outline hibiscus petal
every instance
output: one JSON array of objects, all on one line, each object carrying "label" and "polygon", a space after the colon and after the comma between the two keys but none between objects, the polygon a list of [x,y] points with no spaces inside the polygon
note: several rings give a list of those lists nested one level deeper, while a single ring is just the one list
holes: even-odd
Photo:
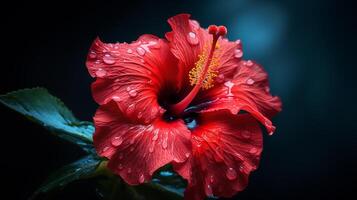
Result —
[{"label": "hibiscus petal", "polygon": [[243,114],[238,116],[234,115],[227,111],[218,111],[216,112],[204,113],[199,116],[198,125],[192,132],[192,150],[193,154],[190,158],[188,162],[178,164],[174,163],[174,169],[182,176],[188,180],[188,187],[185,193],[185,198],[190,200],[194,199],[200,200],[207,196],[212,196],[229,197],[233,196],[236,192],[241,191],[247,186],[249,173],[256,169],[259,163],[260,157],[262,150],[262,136],[260,127],[256,120],[248,114]]},{"label": "hibiscus petal", "polygon": [[[190,14],[179,14],[169,19],[168,22],[172,28],[171,32],[166,33],[166,38],[168,39],[171,51],[179,61],[180,71],[179,75],[182,81],[183,87],[189,88],[189,72],[195,65],[195,64],[205,49],[207,53],[211,47],[212,41],[212,35],[209,34],[207,30],[201,28],[198,22],[194,20],[190,20]],[[216,77],[218,81],[222,80],[225,78],[232,78],[237,66],[237,62],[233,62],[233,60],[240,59],[242,55],[236,52],[242,52],[240,41],[234,42],[230,42],[226,39],[219,38],[214,55],[215,59],[218,61],[218,65],[213,70],[217,72],[220,76]]]},{"label": "hibiscus petal", "polygon": [[265,125],[270,135],[274,132],[275,128],[269,119],[278,112],[281,111],[281,102],[279,98],[271,95],[269,90],[268,75],[259,65],[251,61],[237,61],[238,65],[237,71],[232,79],[226,79],[224,83],[213,88],[205,92],[200,93],[195,102],[197,108],[203,109],[199,112],[208,112],[225,109],[230,110],[233,114],[237,114],[241,110],[247,111],[259,120],[261,123]]},{"label": "hibiscus petal", "polygon": [[160,119],[157,119],[148,125],[139,124],[134,122],[124,114],[120,110],[115,102],[112,101],[107,104],[100,106],[94,118],[95,126],[96,130],[94,134],[94,145],[99,155],[109,159],[108,168],[115,173],[120,175],[128,184],[139,184],[149,180],[154,172],[159,168],[173,161],[179,163],[187,160],[187,154],[191,151],[190,132],[186,127],[182,120],[177,120],[173,122],[166,122]]},{"label": "hibiscus petal", "polygon": [[161,90],[169,88],[175,91],[177,88],[177,74],[178,70],[175,57],[170,52],[166,41],[151,35],[143,35],[137,40],[130,44],[124,43],[110,44],[106,44],[102,42],[97,38],[93,43],[90,49],[86,63],[90,74],[98,79],[92,85],[92,90],[93,96],[97,103],[101,105],[106,103],[113,99],[123,106],[127,111],[127,115],[140,121],[148,123],[161,115],[164,110],[159,106],[157,98]]}]

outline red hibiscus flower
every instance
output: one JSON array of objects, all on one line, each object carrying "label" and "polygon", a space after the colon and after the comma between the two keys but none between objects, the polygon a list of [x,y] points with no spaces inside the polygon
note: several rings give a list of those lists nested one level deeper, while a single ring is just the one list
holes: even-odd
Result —
[{"label": "red hibiscus flower", "polygon": [[138,184],[148,181],[157,169],[167,164],[172,164],[175,170],[189,182],[185,194],[185,199],[202,199],[206,196],[215,196],[230,197],[247,186],[249,173],[257,168],[262,150],[262,137],[259,122],[264,125],[271,135],[275,129],[269,118],[281,110],[281,103],[278,97],[273,97],[269,92],[268,75],[256,62],[242,60],[242,49],[240,41],[231,42],[224,38],[227,32],[226,27],[211,25],[207,30],[200,27],[197,21],[191,20],[189,14],[181,14],[168,19],[172,31],[165,34],[166,40],[150,35],[144,35],[130,44],[124,43],[106,44],[97,39],[92,44],[86,63],[90,74],[97,79],[92,85],[93,97],[100,106],[94,117],[95,126],[94,145],[99,155],[109,159],[108,168],[120,176],[129,184]]}]

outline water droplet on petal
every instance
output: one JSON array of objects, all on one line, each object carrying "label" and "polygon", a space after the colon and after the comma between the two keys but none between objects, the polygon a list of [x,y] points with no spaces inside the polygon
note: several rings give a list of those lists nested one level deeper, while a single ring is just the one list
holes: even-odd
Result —
[{"label": "water droplet on petal", "polygon": [[130,144],[134,144],[135,142],[135,137],[133,137],[132,139],[131,137]]},{"label": "water droplet on petal", "polygon": [[211,185],[208,184],[207,187],[206,192],[207,196],[212,196],[213,194]]},{"label": "water droplet on petal", "polygon": [[143,115],[144,114],[140,111],[139,113],[138,111],[137,118],[140,119],[141,119]]},{"label": "water droplet on petal", "polygon": [[251,78],[247,79],[246,83],[249,85],[251,85],[255,83],[256,82],[252,79]]},{"label": "water droplet on petal", "polygon": [[121,170],[123,169],[123,165],[121,163],[118,165],[118,169]]},{"label": "water droplet on petal", "polygon": [[139,178],[139,182],[142,183],[144,183],[145,179],[144,175],[142,173]]},{"label": "water droplet on petal", "polygon": [[228,89],[227,96],[229,97],[234,96],[232,92],[232,88],[234,85],[234,83],[230,81],[225,82],[224,84]]},{"label": "water droplet on petal", "polygon": [[131,147],[130,150],[130,152],[133,152],[134,151],[134,147]]},{"label": "water droplet on petal", "polygon": [[258,149],[254,147],[250,149],[249,152],[249,153],[254,154],[258,152]]},{"label": "water droplet on petal", "polygon": [[243,51],[239,50],[241,49],[236,49],[234,55],[235,58],[241,58],[243,55]]},{"label": "water droplet on petal", "polygon": [[127,53],[131,54],[132,53],[133,53],[132,49],[127,49]]},{"label": "water droplet on petal", "polygon": [[113,96],[112,99],[117,102],[121,101],[121,98],[118,96]]},{"label": "water droplet on petal", "polygon": [[117,136],[113,137],[111,141],[112,145],[116,147],[120,145],[121,143],[122,145],[123,140],[121,136]]},{"label": "water droplet on petal", "polygon": [[128,168],[127,172],[129,175],[132,171],[131,168]]},{"label": "water droplet on petal", "polygon": [[104,70],[100,68],[95,72],[97,77],[101,78],[105,76],[106,76],[107,72]]},{"label": "water droplet on petal", "polygon": [[149,147],[149,151],[150,153],[154,152],[154,144]]},{"label": "water droplet on petal", "polygon": [[247,139],[251,137],[251,133],[249,131],[245,130],[243,131],[241,132],[243,133],[241,133],[243,137],[244,138],[246,138]]},{"label": "water droplet on petal", "polygon": [[129,96],[134,97],[138,96],[137,95],[137,91],[133,89],[134,90],[131,90],[127,93],[129,93]]},{"label": "water droplet on petal", "polygon": [[91,51],[89,55],[89,58],[94,59],[98,56],[97,55],[94,51]]},{"label": "water droplet on petal", "polygon": [[198,30],[200,27],[199,23],[195,20],[190,20],[190,23],[193,30]]},{"label": "water droplet on petal", "polygon": [[144,59],[140,59],[141,64],[142,63],[145,63],[145,60]]},{"label": "water droplet on petal", "polygon": [[224,74],[220,74],[216,79],[216,80],[218,83],[222,83],[223,82],[225,78]]},{"label": "water droplet on petal", "polygon": [[105,151],[109,150],[109,147],[107,146],[102,149],[102,153],[107,152]]},{"label": "water droplet on petal", "polygon": [[145,49],[144,49],[140,47],[139,46],[136,50],[139,55],[144,56],[146,52]]},{"label": "water droplet on petal", "polygon": [[236,170],[232,168],[228,168],[226,172],[226,177],[230,180],[235,180],[237,178],[237,174]]},{"label": "water droplet on petal", "polygon": [[191,154],[188,152],[186,154],[185,152],[185,157],[188,158],[189,158]]},{"label": "water droplet on petal", "polygon": [[250,60],[249,59],[246,63],[247,66],[252,66],[253,64],[254,63]]},{"label": "water droplet on petal", "polygon": [[212,174],[210,177],[210,182],[213,183],[214,181],[214,176]]},{"label": "water droplet on petal", "polygon": [[165,132],[164,135],[165,135],[162,141],[162,145],[163,149],[166,149],[168,146],[168,140],[167,142],[168,138],[168,132]]},{"label": "water droplet on petal", "polygon": [[187,41],[192,45],[197,45],[199,42],[199,40],[197,36],[196,37],[196,33],[193,32],[189,32],[187,36]]},{"label": "water droplet on petal", "polygon": [[240,43],[241,45],[241,40],[239,39],[234,42],[239,45]]},{"label": "water droplet on petal", "polygon": [[105,54],[103,58],[103,62],[110,65],[114,64],[116,62],[114,58],[109,54]]},{"label": "water droplet on petal", "polygon": [[127,107],[126,111],[128,115],[130,115],[134,112],[135,108],[135,104],[131,104]]},{"label": "water droplet on petal", "polygon": [[239,171],[244,171],[244,168],[242,164],[239,168],[241,170]]},{"label": "water droplet on petal", "polygon": [[161,48],[160,47],[160,43],[156,41],[150,41],[148,45],[149,46],[155,49]]}]

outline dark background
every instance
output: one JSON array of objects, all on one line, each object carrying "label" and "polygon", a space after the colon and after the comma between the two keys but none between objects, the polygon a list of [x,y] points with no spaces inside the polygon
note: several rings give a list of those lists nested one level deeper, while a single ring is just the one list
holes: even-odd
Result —
[{"label": "dark background", "polygon": [[[169,0],[164,1],[90,2],[78,5],[61,1],[49,1],[45,3],[36,3],[32,1],[25,3],[18,2],[1,7],[9,13],[2,12],[1,22],[2,41],[0,90],[1,94],[17,89],[41,86],[48,88],[52,94],[61,98],[77,117],[83,120],[90,120],[97,106],[92,99],[90,91],[91,79],[84,64],[89,46],[95,37],[100,36],[105,42],[130,41],[145,33],[151,33],[163,37],[165,32],[170,31],[166,19],[176,14],[184,12],[190,13],[205,27],[211,24],[223,24],[227,26],[229,40],[242,39],[245,59],[255,60],[263,65],[270,75],[272,93],[280,96],[283,101],[283,112],[273,119],[278,129],[274,136],[265,136],[265,147],[260,168],[252,174],[248,188],[233,199],[344,199],[351,195],[356,199],[356,133],[356,77],[357,67],[355,61],[357,44],[355,39],[357,26],[354,5],[343,1],[321,0],[312,1],[242,0],[201,1]],[[16,113],[0,105],[1,117],[1,168],[2,196],[11,196],[6,199],[25,199],[37,188],[50,172],[63,165],[79,158],[82,154],[78,148],[52,137],[41,127],[30,122]],[[60,199],[70,199],[74,196],[84,199],[96,199],[95,192],[91,184],[84,182],[79,182],[71,185],[60,194]]]}]

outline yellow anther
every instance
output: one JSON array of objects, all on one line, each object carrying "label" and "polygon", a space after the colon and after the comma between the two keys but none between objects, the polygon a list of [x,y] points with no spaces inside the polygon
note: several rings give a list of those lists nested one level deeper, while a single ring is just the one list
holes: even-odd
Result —
[{"label": "yellow anther", "polygon": [[[190,70],[189,75],[190,83],[192,86],[196,84],[199,82],[203,73],[205,63],[208,62],[208,50],[207,45],[205,45],[202,52],[198,57],[198,61],[196,62],[194,67]],[[217,72],[216,68],[219,64],[219,44],[217,43],[215,47],[215,49],[216,49],[214,53],[206,75],[204,78],[201,88],[204,89],[208,89],[214,86],[214,78],[217,77]]]}]

